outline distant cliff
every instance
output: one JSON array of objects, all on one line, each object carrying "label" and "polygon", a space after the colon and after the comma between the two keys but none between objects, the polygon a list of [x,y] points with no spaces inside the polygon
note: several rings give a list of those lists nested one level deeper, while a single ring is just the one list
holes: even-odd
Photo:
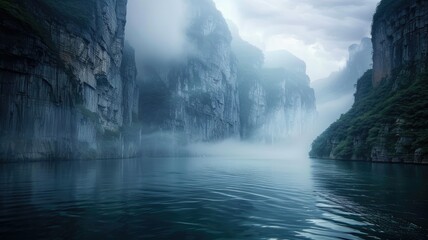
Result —
[{"label": "distant cliff", "polygon": [[309,86],[309,78],[306,74],[306,65],[303,61],[286,51],[269,52],[264,56],[261,50],[242,40],[237,29],[230,23],[233,35],[233,50],[238,60],[238,77],[240,101],[241,137],[244,139],[257,140],[267,142],[271,142],[287,140],[309,132],[315,118],[316,114],[314,91]]},{"label": "distant cliff", "polygon": [[328,128],[325,132],[314,141],[310,155],[314,157],[322,158],[364,160],[388,162],[428,163],[428,125],[426,120],[428,116],[428,74],[427,37],[428,25],[428,5],[426,1],[415,0],[405,1],[388,1],[384,0],[380,4],[374,17],[372,32],[374,50],[373,61],[373,70],[368,71],[358,82],[355,97],[355,102],[351,110]]},{"label": "distant cliff", "polygon": [[133,51],[130,47],[124,48],[124,31],[126,19],[126,0],[84,0],[62,1],[40,0],[29,1],[19,0],[1,0],[0,5],[0,128],[0,159],[56,159],[124,157],[136,155],[136,148],[133,141],[135,130],[129,130],[135,114],[135,80],[136,72]]},{"label": "distant cliff", "polygon": [[372,52],[373,50],[371,40],[370,38],[363,38],[360,43],[351,45],[348,50],[349,56],[345,67],[339,71],[332,73],[328,78],[315,81],[313,84],[315,90],[318,103],[321,103],[333,100],[337,100],[345,95],[354,94],[357,81],[366,71],[372,68]]},{"label": "distant cliff", "polygon": [[236,61],[231,51],[231,44],[232,38],[226,22],[211,0],[185,0],[190,8],[190,24],[186,32],[192,49],[184,58],[178,61],[164,62],[157,62],[145,58],[146,63],[143,70],[144,74],[140,100],[140,118],[148,131],[173,133],[182,137],[182,142],[208,141],[222,140],[231,137],[239,137],[239,130],[240,126],[238,89],[236,77]]},{"label": "distant cliff", "polygon": [[367,38],[363,38],[359,44],[353,44],[348,48],[349,56],[345,66],[341,70],[332,73],[329,77],[312,82],[311,84],[315,91],[317,106],[319,113],[317,123],[318,130],[323,130],[340,117],[340,115],[346,113],[352,106],[354,102],[354,94],[356,90],[356,85],[359,78],[368,70],[372,68],[372,46],[371,39]]}]

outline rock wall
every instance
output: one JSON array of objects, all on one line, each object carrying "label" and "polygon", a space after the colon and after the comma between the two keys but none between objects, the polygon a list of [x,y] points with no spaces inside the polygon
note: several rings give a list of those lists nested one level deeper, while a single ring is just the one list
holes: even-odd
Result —
[{"label": "rock wall", "polygon": [[135,72],[132,54],[128,50],[123,62],[124,34],[126,18],[126,0],[109,0],[62,2],[55,3],[46,0],[28,1],[7,1],[3,2],[0,11],[0,35],[2,40],[0,44],[0,124],[1,128],[0,159],[57,159],[113,157],[131,156],[135,154],[136,148],[124,153],[123,146],[125,138],[120,130],[133,121],[130,106],[134,106],[132,90],[135,86]]},{"label": "rock wall", "polygon": [[374,63],[373,66],[374,72],[373,83],[376,87],[384,78],[391,77],[394,70],[404,65],[419,61],[417,72],[426,71],[428,66],[426,60],[428,52],[428,43],[427,39],[428,25],[428,5],[427,1],[415,0],[399,0],[395,1],[383,1],[378,8],[373,25],[372,32],[374,53],[373,58]]},{"label": "rock wall", "polygon": [[242,139],[250,139],[254,137],[255,131],[260,128],[265,121],[266,105],[266,92],[262,84],[262,71],[264,60],[264,54],[260,49],[243,40],[239,34],[239,30],[232,22],[228,22],[228,24],[232,34],[232,50],[237,59],[237,77],[239,94],[240,114],[240,124],[241,122],[240,134]]},{"label": "rock wall", "polygon": [[[314,91],[310,86],[310,80],[306,73],[299,70],[295,71],[290,69],[306,69],[305,62],[302,62],[301,67],[288,69],[284,67],[282,68],[266,68],[263,70],[262,83],[266,93],[266,102],[265,121],[259,130],[257,135],[262,137],[265,142],[270,142],[285,141],[297,138],[312,132],[317,115],[315,95]],[[266,58],[269,59],[268,53]]]},{"label": "rock wall", "polygon": [[312,143],[311,157],[353,160],[363,160],[383,162],[428,163],[428,126],[426,120],[428,116],[426,109],[428,102],[428,78],[427,69],[428,57],[426,53],[428,40],[428,19],[427,2],[418,0],[405,1],[400,0],[394,1],[383,0],[380,4],[374,17],[372,33],[374,50],[373,65],[374,69],[369,71],[358,81],[354,104],[350,111],[343,115]]},{"label": "rock wall", "polygon": [[239,137],[239,126],[240,128],[238,89],[236,77],[236,61],[231,51],[231,34],[223,17],[211,0],[187,0],[188,5],[191,9],[190,24],[187,30],[187,36],[192,47],[192,51],[179,61],[154,63],[151,59],[147,59],[143,71],[144,75],[140,101],[141,107],[141,119],[152,131],[169,132],[183,136],[182,142],[207,141],[213,141],[233,137]]},{"label": "rock wall", "polygon": [[272,52],[267,53],[265,57],[261,50],[242,40],[236,27],[231,23],[229,23],[233,36],[233,40],[232,44],[233,50],[238,60],[238,77],[240,101],[241,137],[246,140],[253,140],[267,142],[271,143],[279,141],[288,140],[292,137],[297,137],[309,132],[315,118],[316,114],[314,91],[309,86],[309,78],[306,74],[306,64],[301,60],[286,51]]}]

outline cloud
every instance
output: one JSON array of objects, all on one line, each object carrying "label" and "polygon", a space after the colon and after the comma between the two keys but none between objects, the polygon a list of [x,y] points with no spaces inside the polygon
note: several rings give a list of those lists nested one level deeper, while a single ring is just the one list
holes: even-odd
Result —
[{"label": "cloud", "polygon": [[190,23],[190,18],[189,9],[185,0],[129,0],[128,5],[128,12],[126,32],[127,38],[138,53],[137,56],[143,56],[147,59],[155,58],[160,59],[173,59],[182,56],[186,51],[188,42],[186,34],[186,30]]},{"label": "cloud", "polygon": [[221,10],[225,17],[236,23],[243,38],[265,51],[270,50],[286,49],[305,61],[308,66],[308,73],[312,79],[319,79],[327,76],[332,72],[339,69],[347,59],[347,50],[349,45],[359,42],[364,37],[370,36],[370,32],[372,16],[379,0],[291,0],[215,0],[217,7]]}]

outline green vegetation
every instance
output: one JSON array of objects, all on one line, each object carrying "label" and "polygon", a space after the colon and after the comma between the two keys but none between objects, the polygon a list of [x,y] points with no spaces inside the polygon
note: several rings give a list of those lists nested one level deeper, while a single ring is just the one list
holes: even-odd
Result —
[{"label": "green vegetation", "polygon": [[[382,141],[384,146],[391,156],[403,154],[413,154],[417,148],[421,148],[428,152],[428,126],[426,120],[428,117],[428,74],[414,74],[416,65],[404,67],[395,71],[392,78],[384,79],[379,87],[373,88],[371,83],[372,75],[371,69],[359,80],[357,86],[356,101],[351,110],[347,113],[342,115],[340,119],[334,123],[320,136],[314,141],[310,155],[314,157],[322,157],[329,158],[331,151],[336,159],[350,159],[353,157],[357,159],[370,159],[371,149]],[[410,139],[410,144],[404,146],[405,152],[396,152],[396,144],[399,139],[404,137]]]}]

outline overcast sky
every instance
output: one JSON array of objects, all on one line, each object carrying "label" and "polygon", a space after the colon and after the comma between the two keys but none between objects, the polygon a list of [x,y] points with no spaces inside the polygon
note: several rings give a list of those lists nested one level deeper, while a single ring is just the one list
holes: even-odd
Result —
[{"label": "overcast sky", "polygon": [[348,56],[348,46],[354,43],[358,43],[363,37],[370,37],[371,21],[376,7],[379,0],[214,0],[218,8],[226,18],[232,20],[239,28],[243,38],[265,51],[285,49],[307,62],[308,74],[313,81],[327,76],[332,72],[341,68],[345,63]]}]

